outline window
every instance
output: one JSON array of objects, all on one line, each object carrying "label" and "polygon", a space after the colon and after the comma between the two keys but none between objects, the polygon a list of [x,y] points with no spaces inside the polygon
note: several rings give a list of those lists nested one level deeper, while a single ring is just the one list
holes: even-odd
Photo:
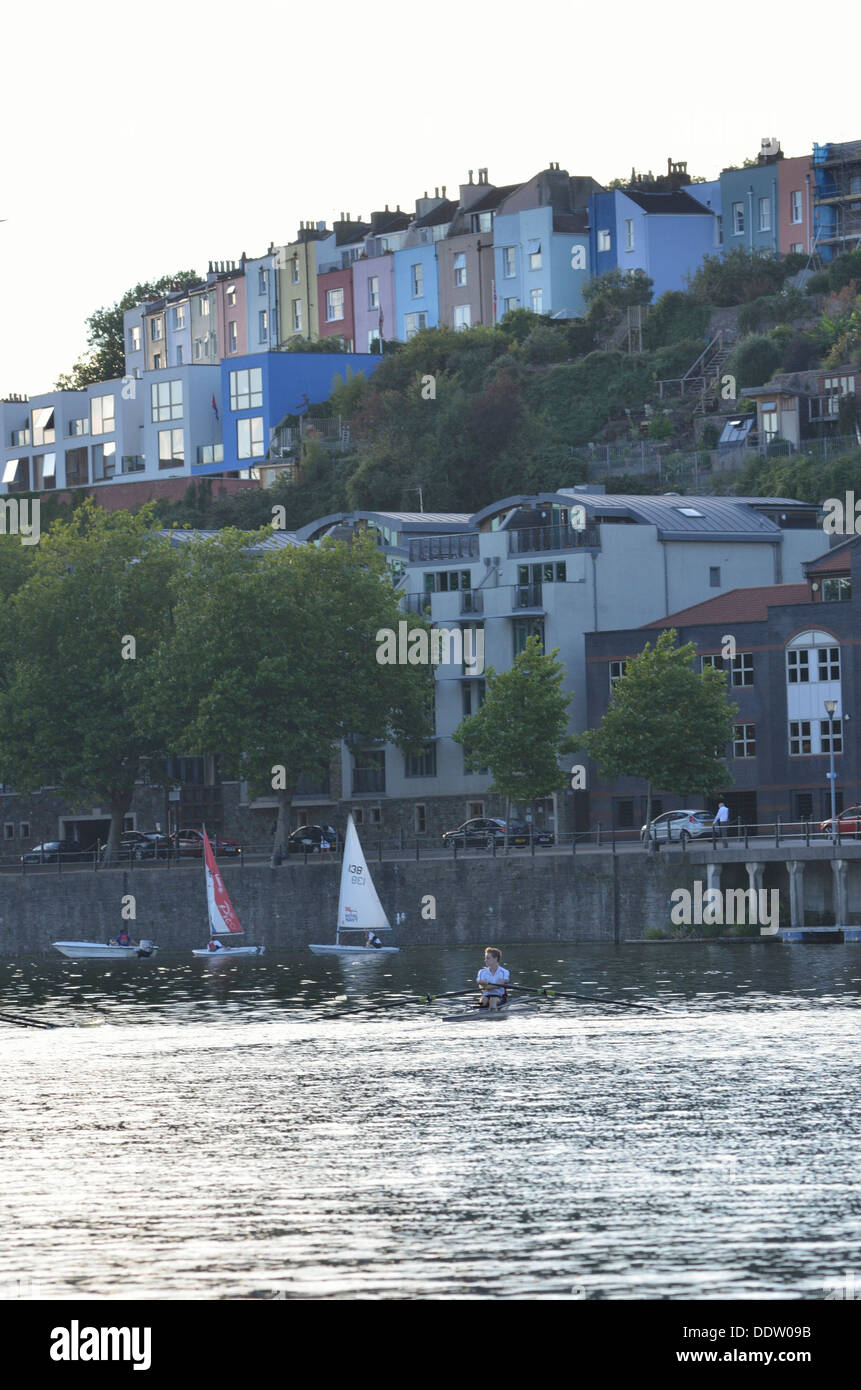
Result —
[{"label": "window", "polygon": [[469,304],[454,306],[453,323],[455,330],[460,330],[469,329],[471,325],[471,308]]},{"label": "window", "polygon": [[91,433],[95,435],[113,433],[115,429],[114,400],[114,395],[93,396],[90,403]]},{"label": "window", "polygon": [[800,190],[793,190],[790,195],[791,211],[791,222],[794,224],[799,224],[803,221],[802,212],[802,195]]},{"label": "window", "polygon": [[379,307],[379,277],[375,275],[368,278],[368,307],[372,309]]},{"label": "window", "polygon": [[516,273],[516,252],[514,247],[505,247],[502,252],[503,258],[503,274],[504,278],[513,278]]},{"label": "window", "polygon": [[846,601],[851,599],[852,591],[852,582],[851,577],[843,577],[835,578],[831,577],[824,580],[822,588],[822,598],[824,602]]},{"label": "window", "polygon": [[503,313],[507,313],[517,309],[520,305],[519,299],[514,297],[503,299]]},{"label": "window", "polygon": [[752,653],[738,653],[732,658],[730,684],[734,687],[748,687],[754,685],[754,659]]},{"label": "window", "polygon": [[609,662],[609,684],[611,692],[616,682],[624,676],[627,665],[627,660],[615,660]]},{"label": "window", "polygon": [[380,342],[380,333],[378,327],[377,329],[368,330],[368,353],[375,351],[373,345]]},{"label": "window", "polygon": [[138,324],[130,328],[129,333],[129,345],[130,351],[139,351],[141,348],[141,328]]},{"label": "window", "polygon": [[407,313],[404,317],[405,331],[405,339],[409,339],[414,336],[419,332],[427,328],[427,312]]},{"label": "window", "polygon": [[89,430],[90,426],[88,417],[81,417],[68,421],[68,436],[81,436],[89,434]]},{"label": "window", "polygon": [[543,297],[541,289],[535,289],[531,291],[531,309],[534,314],[541,314],[543,311]]},{"label": "window", "polygon": [[203,316],[209,316],[210,312],[210,302],[208,294],[200,297],[200,314]]},{"label": "window", "polygon": [[230,307],[235,307],[236,303],[236,287],[232,284],[226,288],[226,304]]},{"label": "window", "polygon": [[611,249],[611,234],[609,229],[600,229],[597,234],[597,250],[600,252],[609,252]]},{"label": "window", "polygon": [[28,458],[23,457],[6,461],[2,476],[2,482],[7,485],[9,492],[24,491],[29,490],[30,469]]},{"label": "window", "polygon": [[436,743],[430,743],[418,754],[405,754],[405,777],[436,777]]},{"label": "window", "polygon": [[262,267],[258,269],[258,293],[265,294],[268,292],[268,273],[266,269]]},{"label": "window", "polygon": [[294,299],[292,302],[292,324],[294,332],[300,332],[302,329],[302,303],[301,299]]},{"label": "window", "polygon": [[471,589],[471,574],[469,569],[457,571],[426,572],[424,577],[425,593],[445,592]]},{"label": "window", "polygon": [[[827,719],[820,721],[820,752],[831,754],[830,723]],[[842,754],[842,722],[839,717],[830,722],[833,723],[833,733],[834,745],[833,750],[834,754]]]},{"label": "window", "polygon": [[542,254],[540,241],[531,241],[528,246],[529,269],[534,272],[542,269]]},{"label": "window", "polygon": [[327,317],[327,322],[339,320],[343,320],[344,316],[344,288],[336,288],[328,290],[326,295]]},{"label": "window", "polygon": [[4,823],[4,840],[11,840],[15,838],[15,827],[14,823]]},{"label": "window", "polygon": [[804,649],[789,649],[787,653],[787,682],[790,684],[809,683],[809,652]]},{"label": "window", "polygon": [[419,835],[425,834],[427,827],[426,808],[424,804],[416,804],[414,807],[414,823],[415,833]]},{"label": "window", "polygon": [[485,212],[475,213],[471,214],[470,223],[470,228],[473,233],[482,232],[491,232],[493,225],[493,214],[491,210]]},{"label": "window", "polygon": [[185,327],[185,305],[178,305],[172,308],[173,324],[173,328],[177,330]]},{"label": "window", "polygon": [[66,486],[80,486],[89,484],[89,474],[88,451],[87,446],[66,450]]},{"label": "window", "polygon": [[705,670],[708,667],[720,668],[722,664],[722,657],[718,654],[707,654],[700,657],[701,670]]},{"label": "window", "polygon": [[110,478],[115,475],[116,467],[116,445],[114,441],[103,444],[94,444],[93,449],[93,482]]},{"label": "window", "polygon": [[759,231],[769,231],[771,228],[771,202],[770,197],[759,197]]},{"label": "window", "polygon": [[811,723],[808,719],[800,721],[790,721],[789,728],[789,751],[791,756],[805,755],[812,753],[811,734]]},{"label": "window", "polygon": [[56,453],[48,453],[34,456],[33,463],[33,486],[35,490],[52,489],[56,487]]},{"label": "window", "polygon": [[182,418],[183,412],[183,385],[181,379],[170,380],[151,384],[151,417],[153,422],[165,421]]},{"label": "window", "polygon": [[423,267],[421,263],[411,265],[411,287],[412,297],[421,297],[423,294]]},{"label": "window", "polygon": [[299,283],[299,263],[298,256],[293,256],[291,263],[291,281],[295,284]]},{"label": "window", "polygon": [[175,467],[184,464],[184,433],[182,427],[158,431],[158,449],[159,469],[165,469]]},{"label": "window", "polygon": [[237,421],[237,454],[240,459],[264,456],[263,433],[263,417],[251,417]]},{"label": "window", "polygon": [[819,647],[818,652],[818,680],[823,681],[840,681],[840,651],[838,647]]},{"label": "window", "polygon": [[237,325],[235,321],[231,321],[228,325],[228,352],[233,353],[237,352],[238,340]]},{"label": "window", "polygon": [[454,258],[454,282],[456,287],[465,287],[467,284],[467,276],[466,257],[465,253],[457,253]]},{"label": "window", "polygon": [[633,798],[614,798],[613,802],[615,817],[614,824],[617,829],[632,829],[635,823]]},{"label": "window", "polygon": [[254,368],[229,372],[230,406],[231,412],[262,407],[262,368]]},{"label": "window", "polygon": [[53,406],[46,408],[32,408],[32,444],[37,446],[55,443],[55,419]]},{"label": "window", "polygon": [[778,416],[776,408],[769,409],[763,408],[761,414],[762,426],[763,432],[766,442],[773,440],[778,435]]},{"label": "window", "polygon": [[258,339],[260,343],[265,343],[268,338],[268,310],[260,310],[258,314]]},{"label": "window", "polygon": [[739,758],[756,757],[755,726],[748,723],[734,724],[733,741],[733,758]]},{"label": "window", "polygon": [[29,822],[21,822],[19,825],[19,839],[29,839],[31,834]]},{"label": "window", "polygon": [[161,316],[150,318],[150,335],[151,341],[160,341],[163,337],[163,322]]},{"label": "window", "polygon": [[626,251],[630,252],[634,250],[634,219],[625,219],[624,225],[625,231],[625,247]]},{"label": "window", "polygon": [[740,235],[744,233],[745,227],[744,206],[742,202],[734,202],[732,206],[733,230],[733,235]]},{"label": "window", "polygon": [[804,250],[803,243],[792,243],[790,247],[791,252],[795,253],[802,254]]},{"label": "window", "polygon": [[467,681],[462,684],[462,702],[464,719],[479,711],[484,702],[486,690],[485,681]]},{"label": "window", "polygon": [[719,566],[713,566],[709,568],[709,579],[710,587],[721,587],[721,571]]},{"label": "window", "polygon": [[515,656],[525,649],[528,639],[532,636],[537,636],[543,649],[545,642],[544,620],[539,618],[517,619],[513,624],[514,630],[514,652]]},{"label": "window", "polygon": [[160,369],[162,365],[162,358],[160,354],[154,354],[153,365],[154,369]]}]

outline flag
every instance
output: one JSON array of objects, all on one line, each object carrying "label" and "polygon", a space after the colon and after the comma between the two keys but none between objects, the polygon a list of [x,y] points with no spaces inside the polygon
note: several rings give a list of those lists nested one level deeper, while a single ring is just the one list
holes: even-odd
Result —
[{"label": "flag", "polygon": [[378,324],[379,330],[379,334],[381,342],[383,337],[383,330],[384,318],[383,313],[382,306],[380,303]]},{"label": "flag", "polygon": [[211,403],[215,416],[217,422],[219,419],[219,413],[215,395],[213,392],[211,399]]}]

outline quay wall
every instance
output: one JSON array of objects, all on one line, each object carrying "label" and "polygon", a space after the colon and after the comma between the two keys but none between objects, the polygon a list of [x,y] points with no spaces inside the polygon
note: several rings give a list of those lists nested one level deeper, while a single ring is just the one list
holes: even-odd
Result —
[{"label": "quay wall", "polygon": [[[393,925],[397,912],[405,915],[396,937],[401,946],[538,942],[608,942],[641,939],[646,928],[668,924],[671,891],[691,885],[699,870],[679,856],[580,854],[575,857],[555,854],[425,860],[370,863],[379,894]],[[53,940],[107,940],[120,930],[124,903],[132,895],[135,915],[126,925],[133,940],[150,938],[163,950],[183,951],[205,945],[208,936],[203,870],[197,865],[144,865],[121,869],[0,874],[0,954],[50,953]],[[333,943],[339,891],[339,862],[311,860],[306,864],[220,866],[227,889],[246,930],[246,939],[273,950],[302,948],[311,942]]]}]

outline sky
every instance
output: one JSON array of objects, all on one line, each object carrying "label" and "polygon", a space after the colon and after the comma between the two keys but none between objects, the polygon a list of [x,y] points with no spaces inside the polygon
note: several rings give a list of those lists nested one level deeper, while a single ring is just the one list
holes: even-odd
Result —
[{"label": "sky", "polygon": [[[409,210],[423,193],[445,183],[449,196],[481,166],[496,186],[523,181],[550,163],[603,182],[637,171],[665,170],[667,158],[687,160],[689,172],[709,178],[757,153],[763,137],[778,137],[787,156],[809,152],[813,143],[861,138],[857,83],[834,79],[841,66],[810,55],[819,20],[805,3],[693,6],[675,0],[583,8],[565,3],[468,5],[459,0],[408,3],[298,5],[151,0],[143,7],[84,0],[75,5],[34,1],[0,17],[0,237],[5,273],[0,309],[0,394],[43,392],[86,348],[86,317],[140,281],[241,256],[294,239],[300,222],[363,215],[387,204]],[[836,0],[828,8],[828,30],[854,50],[861,25],[857,4]]]}]

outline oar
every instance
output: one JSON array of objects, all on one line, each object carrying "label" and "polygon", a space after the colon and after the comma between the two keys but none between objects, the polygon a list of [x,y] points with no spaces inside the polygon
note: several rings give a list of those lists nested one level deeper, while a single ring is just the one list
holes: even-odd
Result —
[{"label": "oar", "polygon": [[0,1013],[0,1021],[22,1026],[49,1029],[54,1029],[57,1025],[45,1021],[32,1019],[25,1016],[17,1016]]},{"label": "oar", "polygon": [[662,1013],[670,1012],[650,1004],[633,1001],[624,1001],[577,993],[560,991],[548,986],[536,988],[514,986],[509,984],[505,987],[510,991],[536,993],[544,997],[556,997],[587,1001],[593,1003],[614,1005],[619,1007],[638,1008],[643,1008]]}]

